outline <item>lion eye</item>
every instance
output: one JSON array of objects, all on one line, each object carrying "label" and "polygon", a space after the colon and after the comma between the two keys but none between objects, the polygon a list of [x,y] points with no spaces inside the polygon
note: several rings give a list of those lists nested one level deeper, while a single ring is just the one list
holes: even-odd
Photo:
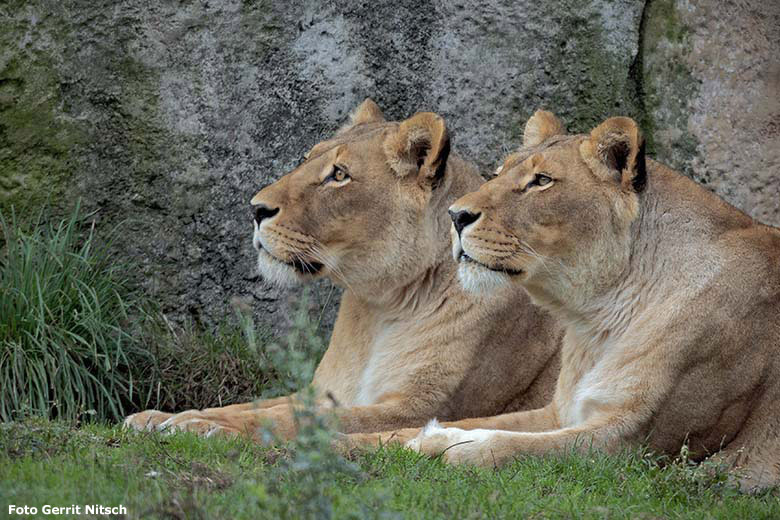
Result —
[{"label": "lion eye", "polygon": [[530,188],[534,186],[543,186],[549,184],[553,179],[547,175],[543,173],[537,173],[533,179],[527,183],[523,190],[526,191]]},{"label": "lion eye", "polygon": [[530,181],[523,187],[522,192],[525,192],[534,186],[544,186],[552,182],[554,180],[546,174],[542,173],[537,173],[534,178]]},{"label": "lion eye", "polygon": [[552,178],[544,174],[536,174],[534,181],[536,185],[543,186],[552,182]]},{"label": "lion eye", "polygon": [[335,165],[333,174],[333,179],[338,182],[345,180],[347,176],[346,172],[344,170],[337,166],[336,167]]},{"label": "lion eye", "polygon": [[342,182],[350,178],[344,167],[338,165],[334,165],[332,171],[330,175],[324,179],[323,183],[332,182]]}]

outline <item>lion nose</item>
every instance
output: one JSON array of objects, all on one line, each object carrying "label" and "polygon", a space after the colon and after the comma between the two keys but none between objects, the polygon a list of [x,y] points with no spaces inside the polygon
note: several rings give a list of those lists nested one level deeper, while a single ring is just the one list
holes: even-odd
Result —
[{"label": "lion nose", "polygon": [[448,212],[452,220],[456,230],[459,236],[460,236],[462,229],[475,222],[480,217],[481,213],[473,213],[466,210],[456,211],[449,210]]},{"label": "lion nose", "polygon": [[270,208],[264,205],[260,204],[254,208],[254,216],[255,222],[259,225],[264,219],[272,217],[279,212],[279,208]]}]

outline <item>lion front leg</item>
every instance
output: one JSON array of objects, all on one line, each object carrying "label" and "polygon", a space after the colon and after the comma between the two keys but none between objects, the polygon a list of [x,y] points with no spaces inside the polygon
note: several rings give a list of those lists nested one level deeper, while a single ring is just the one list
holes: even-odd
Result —
[{"label": "lion front leg", "polygon": [[168,432],[185,431],[205,436],[224,435],[240,435],[260,441],[265,439],[263,433],[267,431],[280,440],[288,440],[295,437],[297,430],[293,407],[289,405],[279,405],[270,408],[250,409],[243,410],[227,407],[223,409],[210,409],[206,411],[193,411],[177,414],[160,424],[157,429]]},{"label": "lion front leg", "polygon": [[447,462],[453,464],[467,464],[485,467],[501,466],[522,455],[541,455],[549,453],[560,453],[573,449],[608,448],[620,441],[605,433],[605,429],[584,427],[563,429],[547,432],[535,433],[513,432],[498,430],[466,430],[444,427],[433,421],[422,430],[418,436],[407,443],[407,447],[429,456],[441,456]]},{"label": "lion front leg", "polygon": [[208,408],[201,410],[205,415],[213,412],[239,412],[251,410],[272,408],[273,407],[285,404],[292,404],[297,397],[296,394],[289,395],[266,399],[260,399],[253,401],[219,407]]},{"label": "lion front leg", "polygon": [[[169,431],[181,428],[182,424],[192,422],[205,419],[202,411],[198,410],[190,410],[173,414],[162,412],[155,410],[146,410],[146,411],[134,414],[127,417],[123,423],[123,427],[142,431]],[[190,431],[196,431],[194,427]],[[170,428],[173,426],[177,428]]]},{"label": "lion front leg", "polygon": [[757,435],[753,432],[739,436],[720,451],[709,457],[703,464],[707,473],[714,477],[720,473],[726,473],[729,482],[743,492],[750,493],[758,492],[770,487],[780,485],[780,440],[773,429],[772,423],[759,426],[761,434]]},{"label": "lion front leg", "polygon": [[[464,430],[499,430],[533,432],[550,431],[558,428],[555,412],[552,405],[546,407],[530,411],[513,412],[496,416],[463,419],[455,421],[436,423],[443,427]],[[420,434],[423,428],[406,428],[370,433],[355,433],[339,437],[335,442],[336,447],[343,451],[348,452],[356,448],[363,448],[368,449],[390,444],[398,444],[405,445]]]},{"label": "lion front leg", "polygon": [[[130,415],[123,421],[123,427],[141,431],[157,431],[168,430],[172,427],[179,430],[182,424],[195,419],[204,420],[213,420],[218,419],[228,414],[235,414],[246,411],[272,408],[279,405],[291,403],[295,396],[294,394],[288,396],[259,400],[222,407],[199,410],[194,409],[176,413],[168,413],[155,410],[148,410]],[[192,422],[193,426],[187,431],[195,431],[200,428],[193,425],[198,423]],[[201,425],[207,424],[203,421]]]},{"label": "lion front leg", "polygon": [[337,451],[346,454],[350,453],[354,450],[368,450],[377,448],[381,446],[396,445],[404,445],[418,435],[421,429],[419,428],[404,428],[395,430],[373,433],[362,433],[340,434],[334,439],[333,446]]}]

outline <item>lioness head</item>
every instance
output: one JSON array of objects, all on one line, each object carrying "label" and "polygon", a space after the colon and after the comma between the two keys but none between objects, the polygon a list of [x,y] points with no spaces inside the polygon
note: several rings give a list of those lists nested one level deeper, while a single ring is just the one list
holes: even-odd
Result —
[{"label": "lioness head", "polygon": [[446,189],[445,171],[449,152],[449,136],[443,119],[434,113],[420,113],[402,122],[387,122],[374,102],[366,99],[352,115],[350,122],[333,137],[314,146],[295,169],[256,194],[251,201],[254,211],[254,245],[258,252],[258,266],[263,277],[282,286],[325,276],[330,277],[335,283],[354,290],[391,283],[395,286],[413,278],[433,264],[447,248],[446,199],[439,194]]},{"label": "lioness head", "polygon": [[552,113],[539,111],[527,122],[522,148],[506,158],[497,175],[478,190],[459,199],[449,208],[452,221],[453,254],[459,262],[459,276],[466,289],[481,290],[499,285],[518,284],[523,285],[538,303],[555,303],[571,297],[577,288],[586,280],[589,288],[613,284],[627,263],[629,230],[638,213],[638,197],[644,186],[646,178],[643,140],[639,128],[633,120],[621,117],[608,119],[587,135],[566,135],[562,124]]}]

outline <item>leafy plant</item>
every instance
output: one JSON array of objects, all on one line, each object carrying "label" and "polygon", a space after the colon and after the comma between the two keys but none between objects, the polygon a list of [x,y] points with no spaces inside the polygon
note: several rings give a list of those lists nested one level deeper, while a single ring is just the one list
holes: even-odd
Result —
[{"label": "leafy plant", "polygon": [[154,368],[147,371],[148,380],[144,383],[150,387],[152,394],[151,405],[156,408],[171,411],[206,408],[250,401],[260,396],[267,387],[277,384],[278,373],[267,368],[262,349],[271,336],[267,329],[244,325],[242,320],[226,319],[213,329],[189,322],[182,325],[171,324],[161,314],[158,319],[147,321],[146,331],[155,362]]},{"label": "leafy plant", "polygon": [[[299,305],[294,314],[291,327],[283,346],[278,342],[270,342],[264,346],[263,358],[266,370],[273,371],[276,375],[274,383],[268,386],[265,392],[265,397],[288,394],[305,389],[311,383],[317,366],[327,347],[327,343],[319,328],[319,324],[313,320],[308,311],[309,293],[305,291]],[[252,326],[246,313],[243,317],[243,325],[246,331]]]},{"label": "leafy plant", "polygon": [[316,367],[326,348],[326,343],[306,310],[307,295],[295,314],[292,328],[282,347],[266,326],[255,324],[250,309],[243,304],[234,304],[236,314],[223,320],[218,326],[211,328],[189,322],[182,325],[172,324],[161,314],[146,323],[147,342],[155,360],[155,368],[148,371],[153,407],[170,411],[178,411],[220,406],[293,393],[311,383]]},{"label": "leafy plant", "polygon": [[[307,310],[307,294],[294,317],[293,325],[287,337],[285,349],[272,342],[267,349],[269,359],[280,375],[281,391],[296,392],[294,414],[298,432],[295,439],[287,443],[288,455],[279,458],[275,465],[271,468],[267,484],[258,483],[255,492],[262,509],[275,518],[332,518],[335,514],[335,502],[328,492],[335,480],[357,482],[367,478],[358,465],[340,456],[331,448],[334,434],[332,417],[317,406],[318,399],[311,382],[318,362],[327,345],[319,332],[317,323],[312,320]],[[265,431],[266,441],[279,445],[284,441],[275,438],[270,431]],[[377,495],[376,502],[383,502],[384,496]]]},{"label": "leafy plant", "polygon": [[133,375],[136,368],[150,365],[150,355],[129,329],[130,315],[143,313],[120,274],[124,266],[108,252],[114,231],[97,241],[95,233],[95,222],[77,206],[68,219],[52,224],[42,222],[41,214],[32,224],[22,225],[13,213],[9,216],[0,215],[0,340],[0,419],[6,421],[26,415],[41,415],[70,420],[89,414],[105,419],[121,419],[128,403],[141,397]]}]

